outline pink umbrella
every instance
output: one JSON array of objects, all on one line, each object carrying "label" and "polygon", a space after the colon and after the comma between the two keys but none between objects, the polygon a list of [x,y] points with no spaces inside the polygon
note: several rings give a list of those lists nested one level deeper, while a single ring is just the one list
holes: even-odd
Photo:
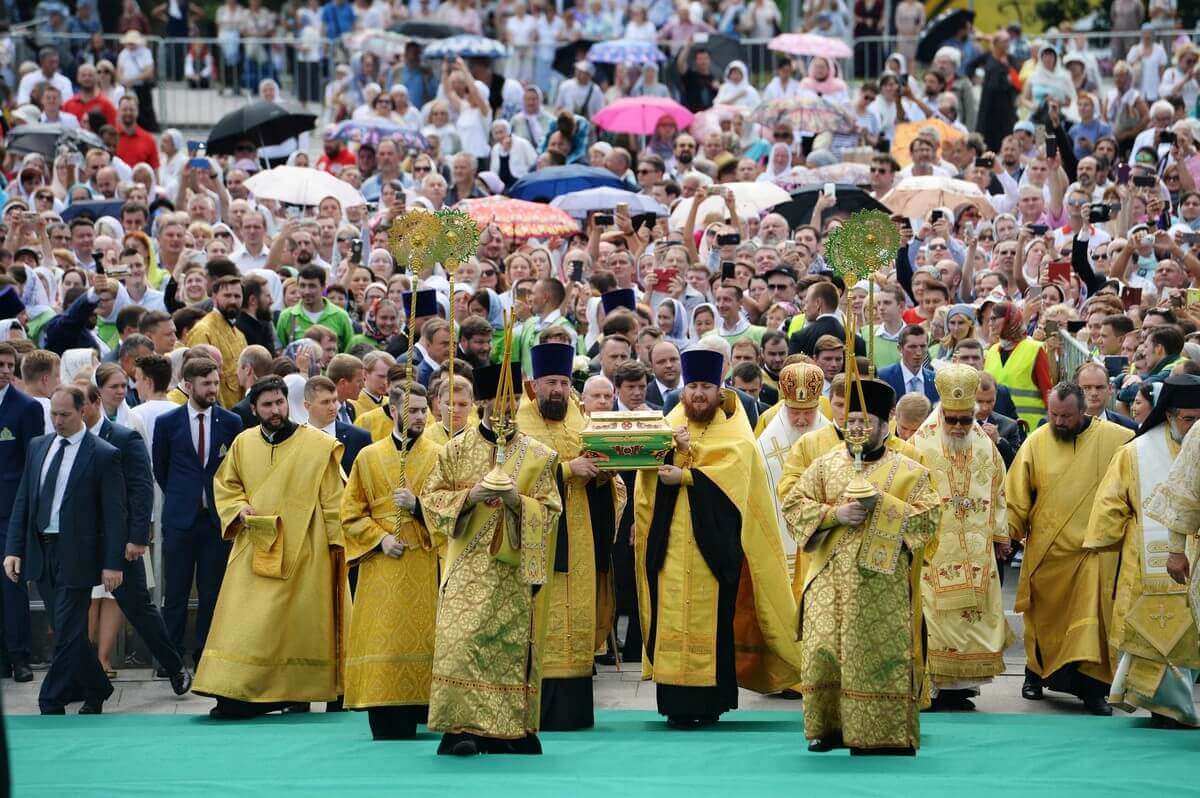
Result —
[{"label": "pink umbrella", "polygon": [[814,34],[798,33],[784,33],[773,38],[768,45],[768,49],[793,55],[812,56],[821,56],[834,59],[847,58],[852,57],[853,52],[849,46],[842,41]]},{"label": "pink umbrella", "polygon": [[631,97],[618,100],[605,107],[591,119],[599,127],[611,132],[644,135],[649,135],[653,133],[660,119],[665,116],[671,117],[679,129],[685,129],[692,123],[694,115],[683,106],[669,98],[651,97]]}]

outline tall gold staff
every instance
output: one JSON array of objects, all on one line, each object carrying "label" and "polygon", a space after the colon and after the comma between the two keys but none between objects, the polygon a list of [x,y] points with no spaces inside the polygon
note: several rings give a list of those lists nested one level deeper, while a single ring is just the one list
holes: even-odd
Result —
[{"label": "tall gold staff", "polygon": [[450,411],[450,438],[455,435],[453,414],[454,384],[454,367],[458,336],[458,331],[454,316],[454,275],[459,265],[475,255],[479,244],[480,232],[478,226],[464,210],[442,209],[435,213],[442,227],[439,239],[432,253],[435,260],[441,262],[446,271],[450,287],[449,303],[450,349],[448,363],[448,375],[449,389],[447,400]]}]

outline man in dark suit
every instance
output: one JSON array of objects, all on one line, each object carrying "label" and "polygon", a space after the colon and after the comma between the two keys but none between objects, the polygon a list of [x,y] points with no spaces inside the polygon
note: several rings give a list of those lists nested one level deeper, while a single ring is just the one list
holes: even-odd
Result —
[{"label": "man in dark suit", "polygon": [[[45,433],[45,418],[42,406],[11,384],[14,377],[17,354],[16,348],[6,341],[0,343],[0,529],[7,530],[31,442]],[[3,610],[3,634],[0,638],[0,676],[11,676],[18,682],[32,681],[33,673],[29,666],[30,646],[30,614],[28,593],[25,581],[3,580],[0,594]]]},{"label": "man in dark suit", "polygon": [[343,445],[341,464],[344,474],[348,475],[359,452],[373,442],[370,433],[361,428],[337,419],[339,403],[337,389],[332,379],[319,375],[311,378],[306,382],[304,389],[304,406],[308,414],[308,424],[337,438]]},{"label": "man in dark suit", "polygon": [[917,325],[909,325],[901,330],[898,340],[900,361],[877,371],[877,377],[891,386],[898,400],[907,393],[919,393],[928,398],[931,404],[935,404],[940,400],[934,381],[934,371],[924,365],[928,349],[928,335],[924,328]]},{"label": "man in dark suit", "polygon": [[357,416],[357,408],[354,402],[360,394],[365,383],[365,372],[362,361],[353,355],[341,353],[332,358],[326,370],[327,377],[335,384],[337,405],[336,409],[337,421],[348,426],[354,424]]},{"label": "man in dark suit", "polygon": [[213,492],[213,478],[242,424],[236,415],[217,406],[221,374],[215,360],[198,356],[187,361],[181,376],[189,399],[186,404],[159,417],[155,426],[152,454],[154,477],[163,493],[163,535],[164,619],[176,649],[183,651],[189,599],[194,578],[199,601],[193,661],[197,665],[205,643],[231,546],[222,537]]},{"label": "man in dark suit", "polygon": [[[806,323],[800,330],[792,334],[789,339],[789,354],[803,353],[813,358],[817,340],[823,335],[831,335],[844,342],[846,330],[836,314],[839,304],[838,289],[830,282],[821,282],[810,286],[804,297],[803,307]],[[859,334],[855,337],[855,354],[861,356],[866,356],[867,352],[865,343]]]},{"label": "man in dark suit", "polygon": [[84,348],[101,349],[95,330],[99,313],[105,307],[111,308],[118,291],[117,282],[101,274],[92,273],[89,278],[91,287],[85,289],[73,289],[67,293],[64,299],[67,309],[49,321],[43,331],[44,348],[61,356],[67,349]]},{"label": "man in dark suit", "polygon": [[650,350],[650,364],[653,375],[647,387],[646,404],[653,409],[660,410],[664,407],[666,393],[681,388],[680,381],[681,365],[679,348],[674,342],[664,340],[656,343]]},{"label": "man in dark suit", "polygon": [[64,385],[56,388],[50,400],[54,432],[33,440],[21,480],[8,529],[4,565],[9,580],[36,580],[55,633],[55,650],[38,698],[41,714],[62,714],[76,688],[85,695],[81,714],[99,714],[113,688],[88,640],[88,613],[93,585],[102,584],[112,592],[122,585],[125,548],[128,537],[122,457],[116,448],[88,433],[81,416],[86,397],[78,386]]},{"label": "man in dark suit", "polygon": [[254,383],[271,373],[273,360],[267,349],[259,345],[251,344],[241,351],[239,356],[237,373],[239,384],[246,395],[242,400],[229,409],[238,416],[242,423],[243,430],[259,425],[259,421],[251,409],[248,394]]},{"label": "man in dark suit", "polygon": [[1075,380],[1082,390],[1085,398],[1085,414],[1101,420],[1106,420],[1132,430],[1137,431],[1138,424],[1126,416],[1107,409],[1112,399],[1112,391],[1106,367],[1100,363],[1088,361],[1078,367],[1075,373]]},{"label": "man in dark suit", "polygon": [[976,392],[976,418],[985,432],[995,443],[1004,461],[1007,468],[1011,463],[1017,451],[1023,442],[1024,436],[1020,426],[1015,419],[995,411],[997,392],[997,385],[993,376],[983,371],[980,376],[980,383]]},{"label": "man in dark suit", "polygon": [[146,582],[146,569],[142,559],[146,552],[151,530],[151,512],[154,501],[154,485],[150,459],[144,439],[137,431],[111,423],[105,416],[98,387],[89,383],[84,389],[86,400],[82,413],[83,419],[90,432],[119,450],[121,457],[126,496],[128,535],[124,550],[122,585],[112,593],[125,617],[141,637],[169,677],[174,692],[181,696],[190,689],[192,677],[185,667],[180,653],[169,637],[162,615],[151,599]]}]

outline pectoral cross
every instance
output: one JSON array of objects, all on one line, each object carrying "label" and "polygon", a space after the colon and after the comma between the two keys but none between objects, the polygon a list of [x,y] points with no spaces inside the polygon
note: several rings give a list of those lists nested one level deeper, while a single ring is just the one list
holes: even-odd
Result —
[{"label": "pectoral cross", "polygon": [[1174,614],[1168,611],[1165,604],[1160,602],[1157,613],[1152,613],[1149,617],[1151,621],[1157,622],[1161,629],[1165,630],[1169,621],[1173,620]]},{"label": "pectoral cross", "polygon": [[778,438],[772,437],[770,440],[772,447],[766,454],[767,460],[776,460],[782,468],[786,456],[790,450],[790,447],[782,446]]}]

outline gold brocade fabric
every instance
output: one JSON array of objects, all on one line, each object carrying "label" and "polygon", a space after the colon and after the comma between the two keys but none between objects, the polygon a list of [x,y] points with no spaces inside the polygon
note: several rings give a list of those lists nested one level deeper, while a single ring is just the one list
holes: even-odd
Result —
[{"label": "gold brocade fabric", "polygon": [[[797,621],[802,651],[801,689],[805,699],[805,734],[810,740],[840,731],[846,744],[858,748],[919,747],[919,705],[924,676],[921,668],[920,643],[921,613],[918,580],[925,548],[934,542],[941,503],[927,472],[918,462],[890,451],[868,465],[863,475],[879,490],[878,504],[860,527],[838,525],[833,512],[845,501],[844,492],[854,475],[853,460],[843,446],[817,459],[802,475],[789,493],[785,513],[792,535],[811,553]],[[891,574],[866,568],[862,556],[872,538],[888,538],[892,528],[902,542]]]},{"label": "gold brocade fabric", "polygon": [[1098,485],[1120,447],[1131,439],[1133,432],[1112,423],[1093,419],[1073,443],[1058,442],[1049,424],[1034,431],[1018,451],[1008,473],[1005,486],[1010,537],[1026,544],[1014,610],[1023,614],[1027,668],[1046,678],[1071,662],[1077,662],[1082,673],[1107,683],[1112,682],[1113,668],[1107,641],[1111,620],[1118,554],[1114,550],[1092,551],[1084,549],[1084,539]]},{"label": "gold brocade fabric", "polygon": [[[376,549],[386,535],[395,534],[396,507],[392,492],[399,487],[400,455],[391,437],[362,449],[356,459],[342,497],[341,513],[350,561],[358,561],[358,579],[350,630],[345,669],[345,707],[353,709],[383,706],[427,705],[429,700],[438,587],[438,554],[424,525],[406,513],[398,537],[408,548],[399,559],[386,556]],[[406,456],[404,471],[407,489],[419,495],[441,449],[421,435]]]},{"label": "gold brocade fabric", "polygon": [[520,432],[508,444],[504,469],[513,479],[522,500],[519,513],[479,504],[464,512],[469,490],[482,480],[493,464],[493,448],[477,427],[467,429],[443,448],[419,498],[434,545],[447,546],[437,616],[428,728],[440,732],[468,732],[492,738],[518,739],[538,730],[542,657],[548,590],[560,505],[555,478],[558,461],[555,452]]},{"label": "gold brocade fabric", "polygon": [[383,406],[387,400],[385,395],[375,400],[364,388],[357,398],[351,401],[356,410],[356,418],[360,417],[373,410]]},{"label": "gold brocade fabric", "polygon": [[[516,417],[518,429],[557,452],[560,471],[566,494],[563,511],[566,515],[568,566],[567,572],[556,572],[548,587],[548,622],[543,654],[543,677],[548,678],[570,678],[591,677],[593,670],[595,652],[607,637],[612,625],[611,601],[604,601],[605,592],[611,593],[611,572],[598,580],[591,509],[586,487],[589,480],[573,476],[568,463],[580,455],[582,448],[581,434],[586,420],[574,402],[568,402],[567,414],[563,421],[555,422],[542,418],[536,400],[521,403]],[[624,487],[619,476],[614,476],[617,482],[613,504],[614,520],[620,518],[624,505]],[[615,528],[598,532],[613,538],[617,532]],[[606,607],[611,611],[602,618],[601,611]]]},{"label": "gold brocade fabric", "polygon": [[1158,487],[1153,496],[1148,497],[1147,513],[1158,520],[1172,532],[1180,535],[1194,536],[1200,533],[1200,425],[1194,425],[1184,438],[1180,451],[1173,464],[1169,475]]},{"label": "gold brocade fabric", "polygon": [[1002,458],[992,441],[978,428],[969,429],[967,449],[956,452],[943,442],[944,429],[939,411],[934,413],[919,427],[910,441],[917,449],[943,505],[937,536],[937,547],[922,569],[922,603],[927,629],[927,668],[933,685],[988,680],[1004,671],[1003,651],[1015,637],[1005,617],[993,543],[1008,539],[1004,488],[1005,470]]},{"label": "gold brocade fabric", "polygon": [[385,404],[356,417],[354,424],[369,432],[374,443],[387,439],[395,427],[395,422],[390,413],[389,407]]},{"label": "gold brocade fabric", "polygon": [[[727,393],[725,406],[707,426],[688,420],[681,403],[666,418],[672,428],[688,424],[691,450],[685,455],[675,454],[675,463],[685,470],[685,486],[691,486],[690,470],[699,470],[720,489],[741,514],[740,542],[744,555],[734,618],[734,644],[738,685],[762,693],[776,692],[794,683],[799,671],[799,652],[792,627],[795,605],[788,589],[786,561],[780,539],[776,508],[761,487],[766,483],[765,468],[739,402]],[[656,498],[657,470],[639,471],[634,492],[635,509],[633,539],[641,628],[650,629],[650,601],[657,602],[657,637],[653,661],[643,657],[642,675],[662,684],[682,686],[712,686],[716,684],[716,634],[719,585],[695,542],[688,494],[692,487],[680,488],[672,519],[657,595],[651,597],[645,571],[647,541]]]},{"label": "gold brocade fabric", "polygon": [[[241,433],[234,441],[214,480],[214,496],[224,536],[233,542],[205,651],[195,679],[195,693],[254,702],[297,701],[333,701],[341,692],[345,636],[349,620],[348,587],[339,510],[343,487],[340,466],[342,445],[324,432],[302,425],[277,447],[267,443],[258,427]],[[279,577],[258,575],[254,569],[256,548],[238,514],[249,505],[257,516],[278,517]]]},{"label": "gold brocade fabric", "polygon": [[248,344],[243,333],[234,325],[227,321],[219,311],[213,310],[198,321],[188,333],[185,342],[188,347],[204,344],[212,345],[220,351],[222,358],[220,378],[220,404],[226,408],[231,408],[243,399],[243,391],[237,376],[239,357]]}]

